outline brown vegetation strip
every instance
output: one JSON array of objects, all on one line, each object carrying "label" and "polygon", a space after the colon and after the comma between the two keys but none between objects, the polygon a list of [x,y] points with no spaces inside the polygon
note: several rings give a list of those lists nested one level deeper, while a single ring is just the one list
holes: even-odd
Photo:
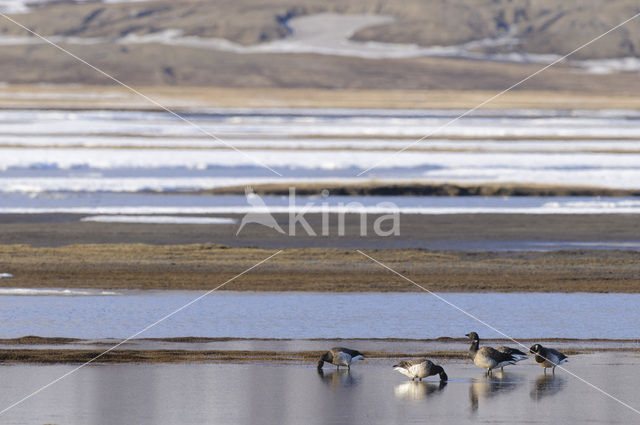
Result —
[{"label": "brown vegetation strip", "polygon": [[[131,339],[128,343],[135,344],[141,342],[175,343],[184,344],[196,343],[200,344],[207,343],[249,341],[269,341],[273,342],[290,341],[324,341],[334,343],[341,341],[389,342],[452,343],[462,343],[467,344],[469,340],[467,337],[462,338],[446,337],[416,339],[412,338],[307,338],[303,339],[283,338],[253,338],[231,337],[199,337],[188,336],[184,337],[144,338]],[[24,336],[16,338],[0,339],[0,345],[66,345],[70,344],[103,345],[115,345],[107,340],[90,340],[77,338],[55,337]],[[516,340],[524,344],[532,344],[537,342],[554,343],[605,343],[609,342],[618,343],[640,343],[639,339],[582,338],[544,337],[546,338],[516,338]],[[514,341],[506,338],[482,339],[486,343],[501,343]]]},{"label": "brown vegetation strip", "polygon": [[66,344],[81,343],[85,341],[77,338],[49,337],[29,336],[25,336],[23,337],[7,339],[0,339],[0,344],[5,345],[62,345]]},{"label": "brown vegetation strip", "polygon": [[[292,352],[270,351],[216,350],[199,351],[189,350],[114,350],[96,359],[94,363],[180,363],[233,362],[260,362],[264,361],[283,362],[307,362],[316,361],[325,351],[302,351]],[[15,349],[2,349],[0,353],[0,357],[4,363],[39,363],[43,364],[66,363],[82,363],[90,361],[103,353],[103,351],[93,350],[65,350]],[[367,352],[367,358],[397,358],[420,357],[458,359],[467,358],[467,352],[443,351],[430,351],[432,352],[409,353]]]},{"label": "brown vegetation strip", "polygon": [[[463,184],[418,182],[396,183],[388,183],[372,181],[364,183],[331,182],[323,183],[300,183],[260,184],[252,186],[255,192],[261,195],[288,195],[290,187],[294,186],[297,195],[318,195],[326,188],[332,195],[349,196],[559,196],[563,197],[578,196],[600,196],[617,197],[640,196],[640,190],[611,189],[602,187],[507,183],[493,184]],[[196,192],[202,194],[244,194],[245,186],[231,186]]]},{"label": "brown vegetation strip", "polygon": [[[359,151],[369,152],[373,151],[388,152],[397,152],[401,149],[408,152],[441,152],[464,153],[515,153],[519,154],[530,153],[553,154],[573,154],[577,152],[597,154],[640,154],[640,149],[587,149],[576,151],[554,150],[555,151],[532,149],[511,149],[510,147],[485,149],[486,148],[422,147],[410,147],[406,149],[402,146],[394,147],[333,147],[268,147],[257,145],[252,146],[242,146],[242,151],[290,151],[309,152],[326,151],[330,152]],[[25,149],[55,149],[59,148],[68,149],[110,149],[133,150],[191,150],[210,151],[214,150],[227,151],[231,149],[226,146],[213,146],[209,147],[195,146],[125,146],[116,144],[89,146],[80,144],[59,145],[55,144],[31,144],[27,145],[10,143],[0,143],[0,148]],[[232,146],[234,141],[228,141]]]},{"label": "brown vegetation strip", "polygon": [[[232,362],[267,361],[286,362],[315,361],[322,355],[324,351],[301,351],[293,352],[271,351],[219,350],[196,351],[192,350],[114,350],[98,358],[93,362],[100,363],[178,363],[201,362]],[[104,351],[92,350],[71,350],[5,349],[0,351],[0,357],[4,363],[81,363],[90,361],[100,355]],[[367,358],[396,358],[417,356],[418,357],[466,358],[467,352],[434,351],[421,353],[401,353],[373,352],[367,353]]]},{"label": "brown vegetation strip", "polygon": [[[226,87],[192,87],[150,86],[137,87],[140,91],[159,101],[164,105],[177,110],[209,108],[267,108],[280,107],[301,108],[448,109],[465,110],[475,106],[497,93],[490,90],[457,90],[342,89]],[[157,108],[120,87],[89,85],[80,86],[64,85],[47,86],[35,85],[11,85],[0,88],[0,108],[47,109],[57,108],[76,109],[125,109],[148,110]],[[482,109],[544,109],[554,111],[560,109],[598,110],[603,109],[623,109],[640,110],[640,96],[632,96],[628,86],[624,95],[617,95],[603,89],[601,94],[590,93],[594,87],[584,86],[585,92],[532,90],[510,91],[486,105]],[[85,99],[78,97],[78,93],[91,95]],[[619,73],[610,77],[619,79]],[[576,73],[570,72],[574,80]],[[456,64],[461,61],[447,61]],[[23,96],[33,94],[37,96]]]},{"label": "brown vegetation strip", "polygon": [[[211,244],[160,246],[137,244],[115,244],[111,245],[71,245],[53,248],[39,248],[22,245],[0,245],[0,270],[13,274],[14,278],[0,280],[0,287],[47,287],[125,289],[210,289],[273,254],[275,250],[248,248],[232,248]],[[440,291],[487,292],[640,292],[640,253],[629,251],[484,252],[434,251],[416,249],[367,250],[375,258],[431,290]],[[353,250],[313,248],[292,248],[284,251],[274,259],[225,286],[225,290],[269,291],[402,292],[419,290]]]},{"label": "brown vegetation strip", "polygon": [[[229,362],[315,362],[325,351],[294,351],[290,352],[276,351],[216,350],[197,351],[193,350],[114,350],[91,362],[105,364],[140,363],[206,363]],[[0,357],[2,363],[70,364],[85,363],[101,355],[104,351],[65,349],[58,350],[48,349],[0,349]],[[454,351],[436,350],[438,351],[415,352],[411,353],[378,351],[365,353],[367,359],[372,359],[429,358],[442,359],[465,359],[469,356],[467,351]],[[599,348],[577,349],[569,348],[562,351],[566,354],[573,355],[613,351],[620,352],[640,352],[638,348]]]}]

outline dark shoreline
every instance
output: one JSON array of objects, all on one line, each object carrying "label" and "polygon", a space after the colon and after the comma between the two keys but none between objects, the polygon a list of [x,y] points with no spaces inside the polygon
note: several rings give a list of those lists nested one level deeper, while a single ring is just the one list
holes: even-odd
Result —
[{"label": "dark shoreline", "polygon": [[[135,338],[126,343],[133,344],[148,342],[161,343],[193,344],[246,341],[259,341],[278,342],[295,341],[318,342],[362,341],[375,342],[408,342],[431,343],[468,343],[469,337],[453,337],[421,338],[417,339],[413,338],[306,338],[302,339],[290,338],[257,338],[235,337],[197,337],[187,336],[185,337],[173,337]],[[100,340],[66,337],[45,337],[30,335],[16,338],[0,338],[0,345],[52,345],[85,344],[92,345],[99,344],[110,345],[118,339]],[[518,341],[530,343],[539,342],[578,343],[582,342],[591,343],[640,343],[640,338],[625,338],[621,339],[607,338],[579,338],[546,337],[542,338],[514,338]],[[505,343],[513,340],[507,338],[482,338],[485,343]]]},{"label": "dark shoreline", "polygon": [[[313,339],[297,340],[293,339],[201,338],[144,338],[132,340],[118,348],[105,354],[108,349],[116,345],[121,340],[86,340],[67,338],[22,337],[0,340],[0,357],[4,364],[22,363],[37,364],[75,364],[89,362],[102,364],[145,363],[245,363],[249,362],[308,363],[315,362],[328,346],[343,345],[363,347],[366,358],[373,362],[403,358],[426,357],[450,361],[468,361],[468,338],[404,339],[377,339],[353,338]],[[565,354],[574,355],[607,352],[621,352],[638,353],[637,340],[542,338],[538,339],[519,339],[518,341],[526,346],[539,342],[561,347]],[[505,339],[486,339],[485,344],[515,343]],[[242,348],[247,344],[255,347],[251,349]]]},{"label": "dark shoreline", "polygon": [[[553,185],[541,184],[502,183],[470,184],[416,182],[396,183],[390,183],[373,181],[365,183],[332,182],[323,183],[259,184],[251,186],[258,195],[289,195],[290,187],[295,187],[296,195],[303,196],[316,196],[321,194],[323,190],[328,190],[330,194],[338,196],[439,196],[456,197],[475,196],[500,197],[509,196],[570,197],[574,196],[597,197],[627,197],[640,196],[640,190],[624,189],[614,189],[603,187]],[[230,186],[219,188],[189,192],[180,192],[185,194],[220,195],[244,195],[245,186]]]}]

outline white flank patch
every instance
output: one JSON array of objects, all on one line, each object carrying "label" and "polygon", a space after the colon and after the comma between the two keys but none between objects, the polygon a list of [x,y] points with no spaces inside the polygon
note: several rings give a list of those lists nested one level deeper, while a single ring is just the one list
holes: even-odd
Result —
[{"label": "white flank patch", "polygon": [[5,278],[12,278],[13,276],[12,274],[8,273],[0,273],[0,279]]},{"label": "white flank patch", "polygon": [[165,216],[149,215],[145,216],[137,215],[99,215],[95,216],[85,217],[80,221],[89,222],[122,223],[166,224],[234,224],[238,221],[232,218],[212,217],[195,217],[173,216]]},{"label": "white flank patch", "polygon": [[404,375],[410,378],[414,378],[414,375],[406,369],[401,367],[396,367],[393,369]]}]

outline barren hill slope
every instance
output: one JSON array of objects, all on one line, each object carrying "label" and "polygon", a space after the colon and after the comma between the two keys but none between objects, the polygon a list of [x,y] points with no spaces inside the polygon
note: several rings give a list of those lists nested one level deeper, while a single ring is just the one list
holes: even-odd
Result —
[{"label": "barren hill slope", "polygon": [[[561,2],[549,0],[476,0],[409,0],[401,2],[383,2],[364,0],[215,0],[153,0],[141,2],[78,3],[62,1],[33,4],[29,12],[10,15],[17,21],[126,82],[134,84],[258,87],[284,87],[410,89],[498,89],[529,74],[555,58],[572,50],[640,11],[636,1],[628,0],[569,0]],[[640,18],[575,54],[574,60],[625,58],[623,62],[596,74],[583,71],[600,67],[585,61],[582,67],[561,65],[523,88],[532,89],[628,93],[638,86],[636,65],[640,66]],[[0,83],[43,83],[110,84],[108,80],[52,47],[44,44],[10,21],[0,18]],[[317,15],[321,13],[344,15],[363,14],[386,16],[387,20],[353,30],[347,37],[356,48],[371,49],[371,42],[404,44],[407,51],[418,49],[418,53],[395,57],[368,57],[329,51],[291,51],[262,48],[280,40],[288,41],[294,32],[292,22],[296,17]],[[321,21],[316,31],[330,34],[335,29],[330,25],[323,29]],[[441,54],[438,46],[448,47]]]}]

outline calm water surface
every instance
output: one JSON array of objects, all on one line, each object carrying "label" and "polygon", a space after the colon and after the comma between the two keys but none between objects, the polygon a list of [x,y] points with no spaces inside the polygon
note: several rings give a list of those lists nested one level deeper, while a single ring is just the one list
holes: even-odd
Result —
[{"label": "calm water surface", "polygon": [[[481,370],[466,362],[443,364],[451,380],[444,387],[437,382],[410,382],[391,368],[392,360],[355,365],[350,374],[328,367],[321,376],[310,364],[94,365],[81,370],[4,414],[1,422],[5,424],[55,424],[78,425],[144,424],[163,425],[217,424],[396,424],[419,423],[457,424],[476,423],[544,424],[577,423],[603,424],[638,423],[640,416],[562,371],[547,376],[530,360],[492,378],[484,378]],[[604,354],[573,356],[566,366],[572,371],[635,407],[640,407],[640,395],[636,389],[640,359],[637,355]],[[10,365],[0,368],[3,384],[0,394],[0,407],[8,406],[17,399],[69,371],[73,366]]]},{"label": "calm water surface", "polygon": [[[427,293],[344,293],[248,292],[219,291],[212,294],[146,332],[140,337],[176,337],[181,336],[263,338],[436,338],[442,336],[461,337],[470,330],[482,328],[479,323]],[[30,335],[87,338],[126,338],[204,293],[196,291],[139,291],[101,292],[70,290],[43,290],[0,289],[0,337],[9,338]],[[640,294],[544,293],[442,293],[444,298],[509,335],[518,338],[606,338],[621,339],[637,337],[637,325],[640,321]],[[493,338],[502,336],[482,326],[483,338]]]}]

